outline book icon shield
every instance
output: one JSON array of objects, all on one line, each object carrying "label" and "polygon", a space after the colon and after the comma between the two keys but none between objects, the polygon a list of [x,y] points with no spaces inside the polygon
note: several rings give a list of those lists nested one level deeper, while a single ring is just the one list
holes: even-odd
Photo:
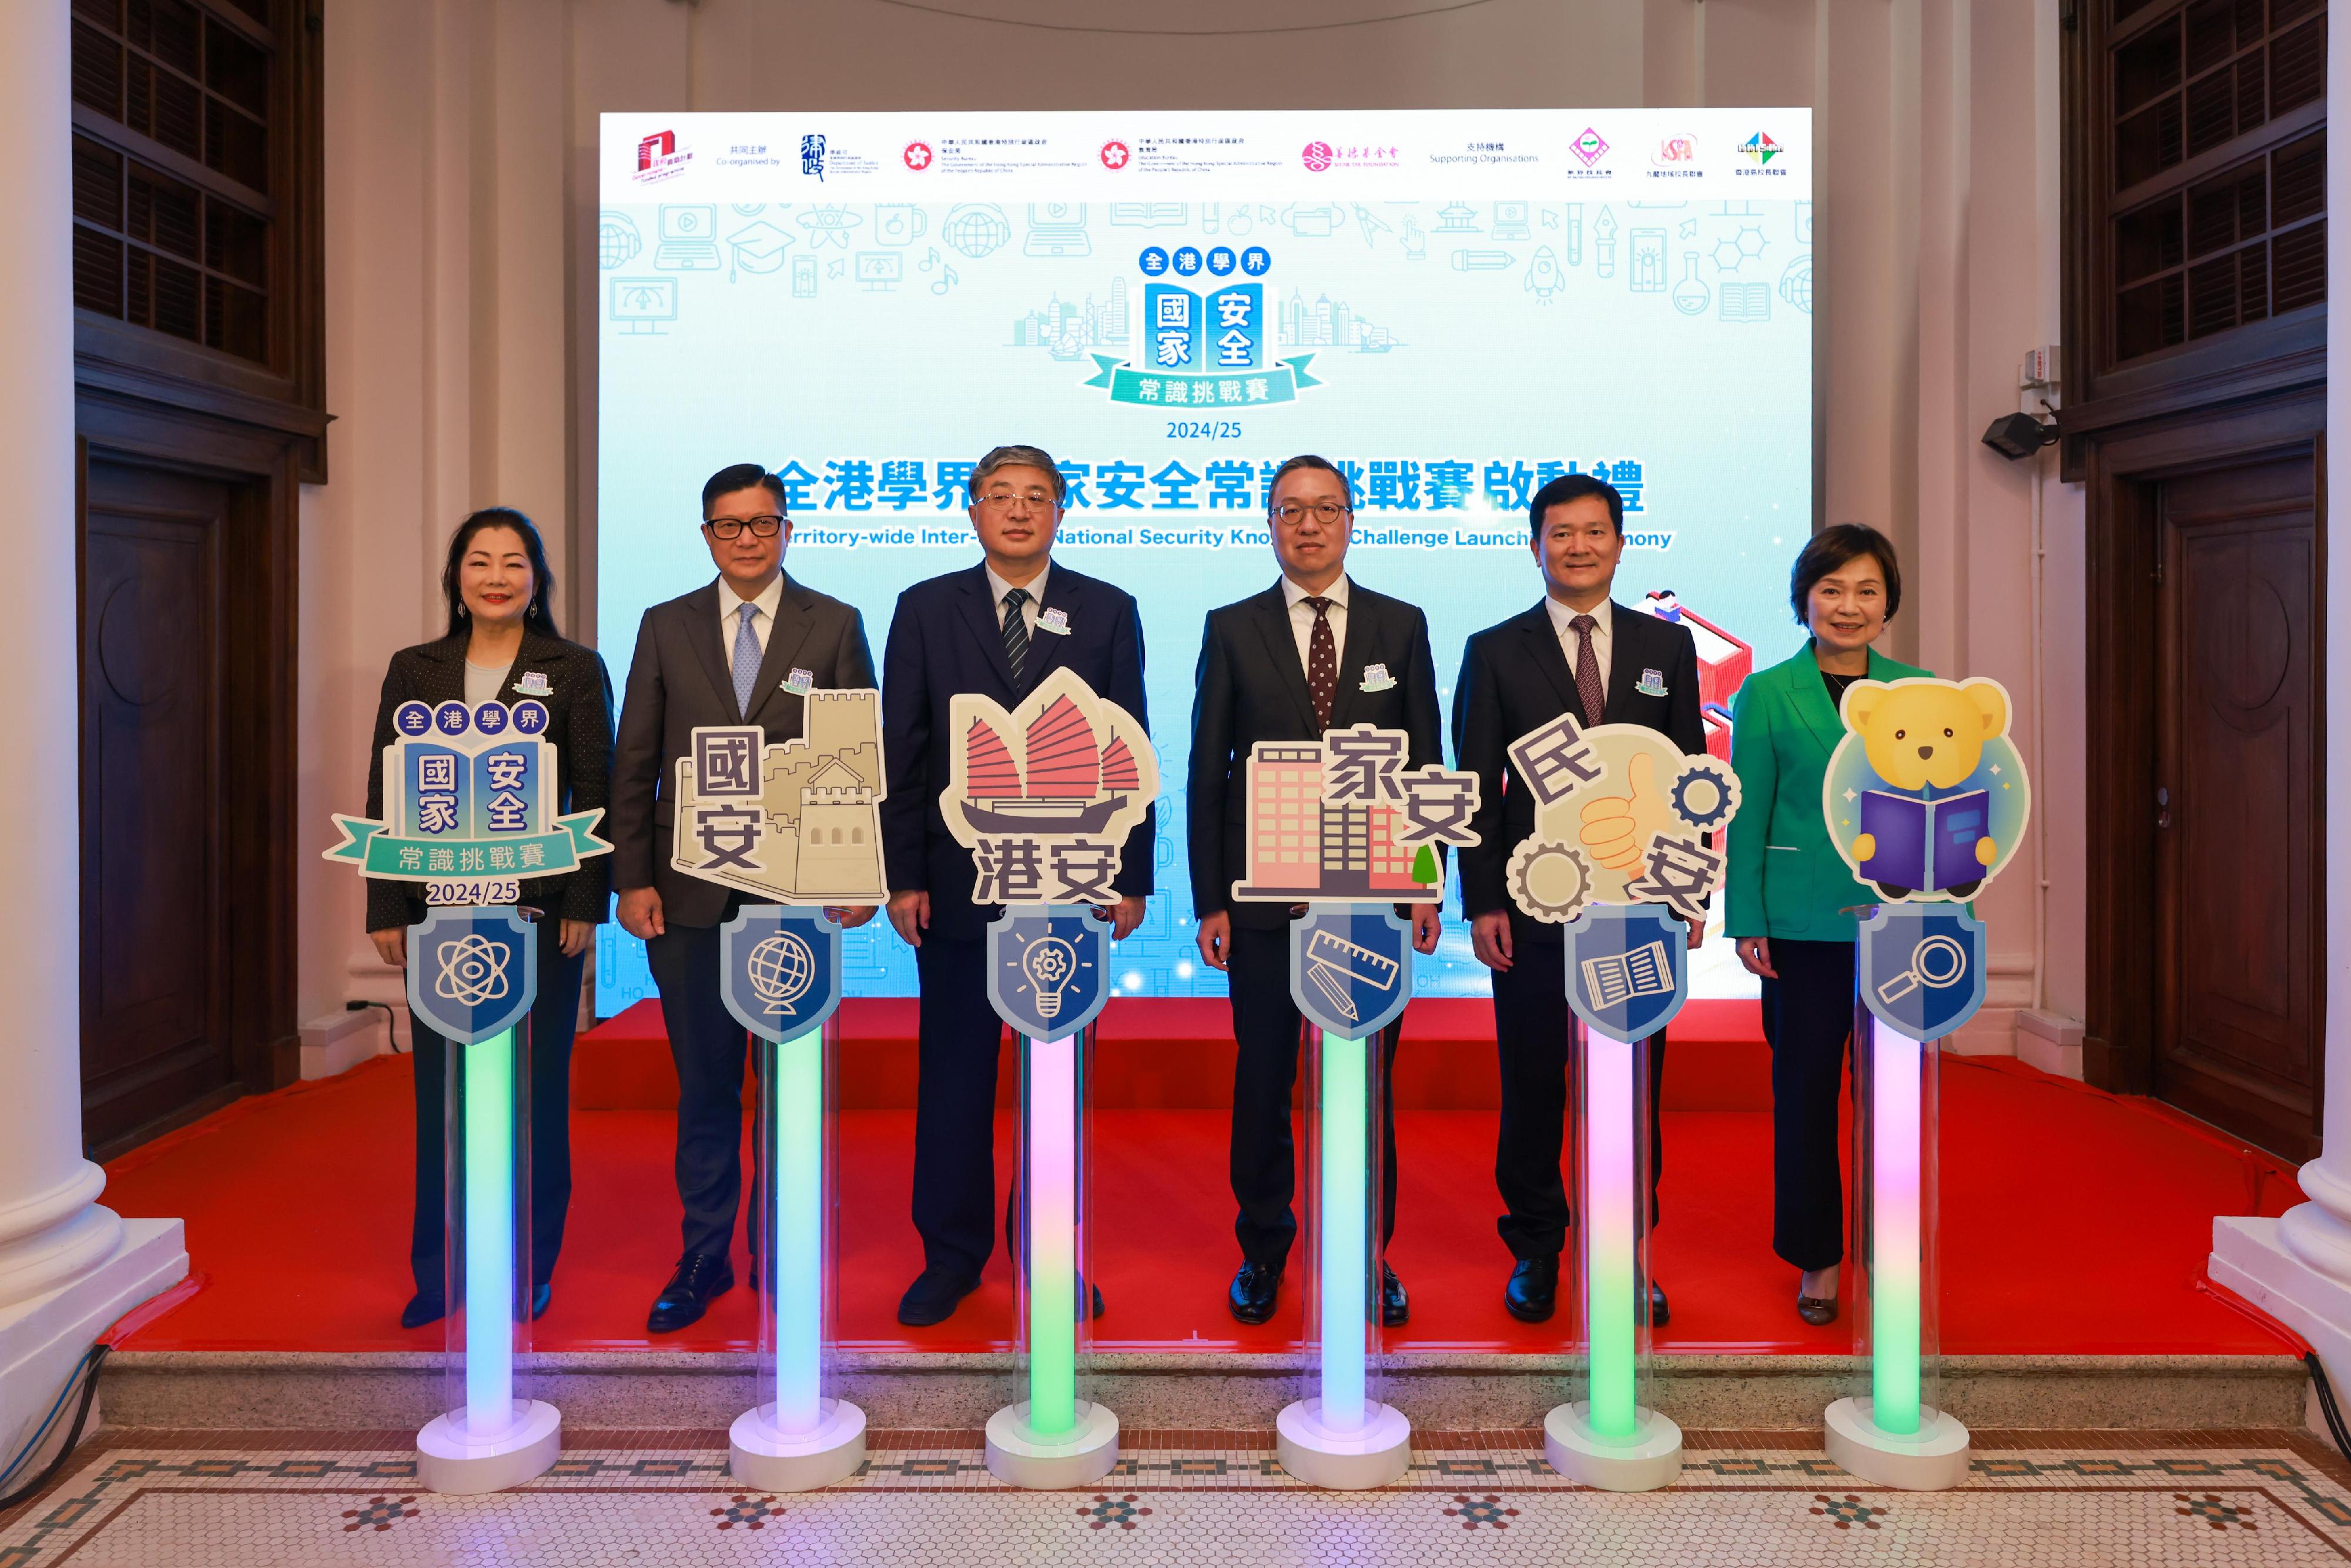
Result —
[{"label": "book icon shield", "polygon": [[1669,908],[1659,904],[1593,904],[1565,927],[1569,1001],[1573,1013],[1593,1031],[1629,1045],[1648,1038],[1663,1029],[1680,1009],[1687,997],[1687,925]]}]

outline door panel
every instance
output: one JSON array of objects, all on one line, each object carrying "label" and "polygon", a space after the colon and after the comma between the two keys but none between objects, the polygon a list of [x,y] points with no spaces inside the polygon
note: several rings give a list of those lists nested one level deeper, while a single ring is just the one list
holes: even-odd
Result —
[{"label": "door panel", "polygon": [[2313,463],[2303,458],[2231,467],[2164,482],[2159,501],[2161,669],[2158,778],[2168,797],[2158,838],[2161,942],[2155,1085],[2158,1095],[2274,1150],[2300,1158],[2315,1154],[2321,1043],[2318,952],[2324,843],[2318,822],[2322,734],[2315,641],[2320,570]]},{"label": "door panel", "polygon": [[215,1098],[236,1082],[221,946],[226,936],[223,870],[221,550],[235,494],[221,482],[94,462],[89,471],[81,622],[82,1054],[86,1141],[98,1146]]}]

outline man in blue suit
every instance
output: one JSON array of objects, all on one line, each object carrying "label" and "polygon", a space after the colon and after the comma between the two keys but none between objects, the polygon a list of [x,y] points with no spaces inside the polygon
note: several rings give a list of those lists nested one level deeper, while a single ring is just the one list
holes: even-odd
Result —
[{"label": "man in blue suit", "polygon": [[[943,1322],[976,1286],[993,1245],[993,1122],[1001,1025],[987,997],[986,928],[1002,908],[971,902],[976,878],[971,852],[950,836],[941,808],[956,742],[949,705],[958,693],[981,693],[1009,710],[1053,670],[1065,667],[1147,727],[1141,624],[1132,595],[1050,560],[1067,487],[1051,457],[1034,446],[996,447],[968,476],[969,516],[984,552],[984,562],[914,585],[900,595],[886,643],[882,689],[889,789],[881,810],[891,924],[916,951],[920,986],[918,1092],[912,1211],[926,1260],[898,1309],[901,1322],[918,1326]],[[1156,813],[1147,812],[1124,843],[1112,917],[1113,939],[1123,939],[1141,922],[1152,883]]]}]

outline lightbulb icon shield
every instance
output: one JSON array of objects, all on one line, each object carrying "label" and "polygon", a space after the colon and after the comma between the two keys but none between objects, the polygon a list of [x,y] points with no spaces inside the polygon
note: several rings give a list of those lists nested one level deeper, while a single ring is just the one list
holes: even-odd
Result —
[{"label": "lightbulb icon shield", "polygon": [[1010,909],[989,926],[988,996],[998,1013],[1019,1033],[1034,1039],[1057,1039],[1078,1033],[1102,1011],[1110,991],[1105,980],[1109,925],[1077,907],[1025,905]]},{"label": "lightbulb icon shield", "polygon": [[838,1008],[841,997],[840,927],[820,908],[748,904],[720,931],[724,1000],[731,1015],[756,1036],[778,1042],[800,1036],[821,1025]]},{"label": "lightbulb icon shield", "polygon": [[412,961],[406,973],[412,1013],[446,1039],[463,1044],[476,1044],[515,1026],[529,1010],[536,995],[534,966],[529,962],[530,927],[511,906],[455,905],[431,907],[423,922],[411,928]]}]

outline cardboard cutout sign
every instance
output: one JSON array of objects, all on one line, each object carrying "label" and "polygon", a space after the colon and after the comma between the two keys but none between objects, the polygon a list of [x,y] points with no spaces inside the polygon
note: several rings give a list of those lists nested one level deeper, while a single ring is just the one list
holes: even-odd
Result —
[{"label": "cardboard cutout sign", "polygon": [[1661,733],[1635,724],[1582,727],[1565,714],[1513,742],[1507,751],[1535,800],[1534,831],[1515,849],[1507,868],[1507,886],[1516,905],[1532,919],[1568,925],[1590,904],[1663,904],[1686,919],[1703,920],[1705,901],[1719,888],[1728,868],[1720,836],[1740,802],[1738,778],[1727,764],[1708,755],[1686,757]]},{"label": "cardboard cutout sign", "polygon": [[1951,1035],[1971,1019],[1982,1004],[1986,988],[1986,926],[1963,907],[1947,904],[1888,903],[1859,925],[1858,989],[1869,1011],[1889,1029],[1923,1043]]},{"label": "cardboard cutout sign", "polygon": [[721,927],[722,998],[730,1015],[754,1036],[778,1043],[819,1027],[836,1010],[841,998],[841,926],[820,909],[792,909],[770,904],[747,906]]},{"label": "cardboard cutout sign", "polygon": [[528,1012],[537,995],[531,925],[510,907],[434,907],[412,931],[406,988],[413,1016],[454,1043],[472,1045],[510,1029]]},{"label": "cardboard cutout sign", "polygon": [[876,904],[887,900],[881,848],[879,807],[886,793],[879,692],[869,689],[823,689],[805,693],[802,737],[771,745],[758,725],[695,727],[689,753],[678,759],[673,869],[751,894],[765,903],[820,905]]},{"label": "cardboard cutout sign", "polygon": [[1442,872],[1436,845],[1474,845],[1478,835],[1468,826],[1479,803],[1479,783],[1475,773],[1448,771],[1432,764],[1406,772],[1407,732],[1361,725],[1326,732],[1320,742],[1258,742],[1246,763],[1246,875],[1230,887],[1235,901],[1290,904],[1318,901],[1429,903],[1442,896]]},{"label": "cardboard cutout sign", "polygon": [[977,904],[1115,904],[1122,896],[1114,888],[1125,840],[1156,798],[1160,780],[1155,751],[1143,725],[1065,668],[1056,668],[1010,712],[983,695],[960,693],[951,700],[951,774],[940,804],[950,835],[972,852],[978,877],[971,898]]},{"label": "cardboard cutout sign", "polygon": [[2021,757],[2007,734],[2014,706],[2002,686],[1987,677],[1959,681],[1916,677],[1893,682],[1856,681],[1844,694],[1840,711],[1846,731],[1824,772],[1823,807],[1832,841],[1855,874],[1887,902],[1964,902],[1974,897],[2009,863],[2022,842],[2030,810],[2030,788]]},{"label": "cardboard cutout sign", "polygon": [[384,820],[334,815],[341,841],[322,852],[329,861],[355,866],[367,877],[424,883],[429,904],[515,904],[522,880],[562,874],[612,846],[592,834],[603,810],[557,814],[558,748],[546,737],[549,710],[535,699],[512,705],[406,702],[394,711],[395,738],[382,752]]}]

